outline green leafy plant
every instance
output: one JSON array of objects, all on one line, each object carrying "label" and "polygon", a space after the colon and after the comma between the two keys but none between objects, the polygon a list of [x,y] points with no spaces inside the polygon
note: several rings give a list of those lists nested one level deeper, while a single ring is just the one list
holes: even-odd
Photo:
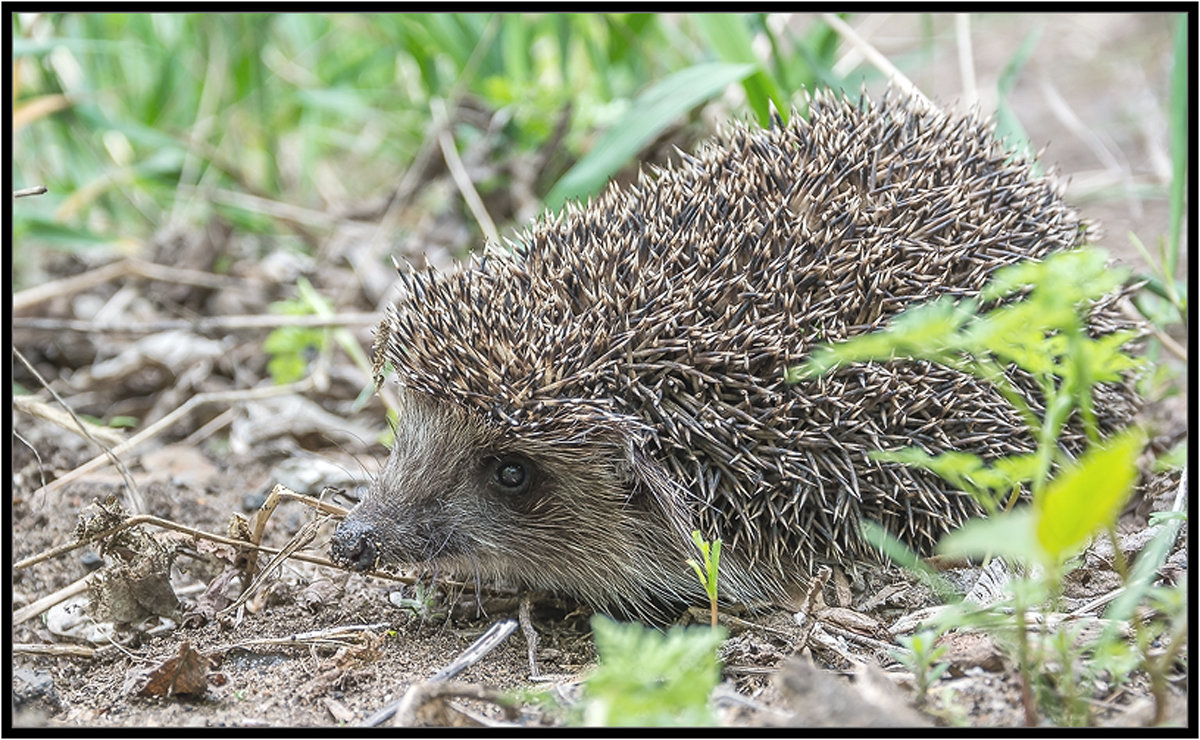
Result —
[{"label": "green leafy plant", "polygon": [[933,630],[920,630],[911,636],[901,636],[897,638],[904,650],[892,650],[893,657],[912,672],[917,685],[917,705],[925,703],[929,688],[949,667],[948,663],[937,661],[945,655],[946,647],[935,644],[939,634]]},{"label": "green leafy plant", "polygon": [[[1122,349],[1133,333],[1125,331],[1090,337],[1084,318],[1091,302],[1118,288],[1126,275],[1110,268],[1102,251],[1084,248],[999,270],[977,299],[942,299],[901,312],[883,331],[815,349],[807,363],[789,372],[790,380],[810,378],[851,362],[915,359],[934,361],[988,381],[1008,400],[1026,423],[1036,446],[1032,452],[986,461],[977,456],[952,450],[933,455],[916,447],[876,452],[873,458],[928,469],[976,498],[990,517],[971,521],[943,538],[938,550],[946,555],[1009,559],[1026,575],[1011,581],[1007,600],[984,607],[962,603],[942,614],[934,633],[922,632],[902,642],[912,651],[902,659],[916,674],[921,701],[936,679],[931,636],[959,626],[983,627],[1014,641],[1027,720],[1034,723],[1039,708],[1063,724],[1083,724],[1090,720],[1086,689],[1101,677],[1097,662],[1111,668],[1110,678],[1139,666],[1155,677],[1163,672],[1145,650],[1131,654],[1113,648],[1122,639],[1111,626],[1097,638],[1076,640],[1030,629],[1030,611],[1057,600],[1062,576],[1075,565],[1073,560],[1097,532],[1111,530],[1137,479],[1137,459],[1145,444],[1145,434],[1135,426],[1103,439],[1092,404],[1096,384],[1120,381],[1140,363]],[[1148,578],[1162,562],[1173,536],[1145,550],[1128,582],[1120,611],[1109,609],[1110,626],[1128,618],[1131,606],[1149,599]],[[1087,446],[1077,459],[1058,442],[1070,418],[1080,420]],[[875,525],[865,531],[869,539],[912,565],[911,553]],[[1030,404],[1013,383],[1010,368],[1017,368],[1032,378],[1041,394],[1040,404]],[[1021,491],[1029,491],[1031,504],[1017,507]]]},{"label": "green leafy plant", "polygon": [[725,630],[675,626],[665,633],[636,623],[621,623],[597,615],[592,621],[598,656],[597,667],[584,683],[581,709],[575,722],[590,726],[696,726],[713,724],[714,718],[708,704],[709,695],[720,679],[720,663],[715,652],[725,638]]},{"label": "green leafy plant", "polygon": [[[809,360],[786,374],[791,382],[814,377],[851,362],[920,359],[940,363],[988,381],[1007,399],[1031,430],[1037,445],[1032,458],[1018,457],[989,465],[981,458],[957,452],[931,457],[919,451],[879,451],[876,456],[924,467],[965,485],[988,512],[999,510],[1004,501],[991,494],[1029,483],[1036,501],[1048,480],[1052,462],[1065,463],[1070,458],[1056,443],[1071,412],[1079,411],[1089,442],[1096,443],[1100,438],[1092,403],[1092,390],[1097,383],[1121,381],[1122,374],[1139,366],[1139,361],[1121,350],[1134,335],[1132,331],[1121,331],[1095,338],[1088,335],[1081,307],[1121,286],[1125,272],[1108,267],[1106,253],[1097,249],[1082,249],[1051,255],[1042,262],[1023,262],[998,271],[976,300],[945,297],[898,314],[884,330],[834,345],[824,344],[813,350]],[[1031,375],[1041,393],[1045,413],[1035,413],[1003,368],[1013,365]],[[981,308],[990,302],[1000,302],[988,311]]]},{"label": "green leafy plant", "polygon": [[716,628],[718,624],[718,578],[719,562],[722,542],[720,538],[714,539],[711,544],[703,538],[699,530],[692,530],[692,539],[701,554],[702,564],[693,559],[688,559],[687,563],[693,568],[710,601],[711,626]]},{"label": "green leafy plant", "polygon": [[[263,342],[263,350],[270,357],[266,368],[277,385],[298,381],[307,374],[309,363],[317,352],[323,351],[328,344],[329,329],[292,326],[283,326],[271,331]],[[312,315],[318,311],[318,307],[329,309],[328,303],[315,292],[308,281],[301,277],[298,286],[300,298],[272,303],[270,307],[273,312],[289,315]]]},{"label": "green leafy plant", "polygon": [[938,549],[945,554],[973,557],[1003,556],[1043,567],[1051,583],[1057,582],[1065,564],[1085,546],[1094,533],[1111,526],[1131,491],[1137,475],[1136,459],[1144,444],[1144,435],[1139,429],[1133,428],[1088,451],[1079,462],[1061,470],[1032,505],[986,519],[973,520],[943,538]]},{"label": "green leafy plant", "polygon": [[[352,333],[343,327],[312,328],[296,326],[284,326],[272,331],[264,341],[264,351],[269,355],[268,370],[277,384],[297,381],[308,373],[309,364],[316,354],[326,351],[331,338],[368,378],[371,374],[371,364],[362,347]],[[290,315],[312,315],[328,317],[333,315],[333,308],[329,300],[316,291],[307,279],[301,277],[297,283],[297,299],[277,302],[270,306],[273,311]],[[373,385],[366,383],[354,403],[356,409],[365,404],[373,391]]]},{"label": "green leafy plant", "polygon": [[444,611],[439,609],[438,600],[436,590],[418,581],[412,586],[412,596],[404,596],[399,592],[391,596],[391,603],[400,608],[409,610],[416,616],[424,620],[437,620],[445,617]]}]

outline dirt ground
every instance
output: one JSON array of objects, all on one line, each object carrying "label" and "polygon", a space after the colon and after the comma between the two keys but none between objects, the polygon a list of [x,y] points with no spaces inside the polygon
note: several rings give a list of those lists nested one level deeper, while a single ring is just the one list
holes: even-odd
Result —
[{"label": "dirt ground", "polygon": [[[242,389],[268,387],[262,330],[208,331],[165,323],[178,317],[265,316],[303,274],[344,313],[373,314],[382,296],[349,267],[362,222],[346,220],[320,237],[315,259],[302,259],[281,250],[260,258],[259,243],[213,223],[206,230],[158,236],[139,256],[165,272],[131,266],[111,279],[67,288],[16,311],[13,344],[76,412],[103,418],[135,416],[141,430],[167,418],[161,432],[120,456],[125,471],[103,462],[63,483],[99,449],[25,407],[14,404],[11,459],[12,721],[18,727],[306,727],[358,725],[443,669],[496,622],[518,617],[518,598],[503,591],[439,588],[431,595],[413,585],[291,559],[243,607],[227,612],[244,552],[147,522],[101,551],[95,543],[25,566],[19,562],[73,541],[77,528],[104,529],[118,505],[131,505],[124,474],[137,484],[143,513],[205,532],[228,536],[232,515],[251,517],[277,482],[314,497],[326,488],[362,491],[384,457],[384,409],[377,397],[357,398],[368,379],[339,352],[315,384],[286,395],[221,396]],[[916,725],[1017,726],[1024,723],[1014,662],[988,638],[960,635],[948,641],[950,670],[936,683],[923,710],[914,709],[915,682],[889,652],[937,602],[931,593],[900,570],[860,566],[835,571],[825,586],[823,602],[797,617],[785,609],[729,614],[723,685],[714,699],[721,723],[732,725]],[[1142,264],[1126,233],[1154,245],[1168,230],[1165,199],[1140,197],[1146,183],[1160,182],[1166,166],[1171,30],[1166,16],[1105,14],[1081,16],[974,16],[976,86],[985,109],[993,105],[997,75],[1026,34],[1043,22],[1042,35],[1009,98],[1032,142],[1049,143],[1042,160],[1068,178],[1067,199],[1105,227],[1104,246],[1135,268]],[[570,700],[595,658],[587,610],[546,597],[535,600],[531,621],[539,636],[539,678],[532,678],[521,629],[455,677],[456,682],[503,691],[533,686]],[[521,703],[513,716],[489,699],[429,700],[405,718],[418,724],[558,724],[562,718],[538,703]],[[411,220],[405,241],[390,247],[411,260],[436,262],[462,249],[462,209]],[[951,18],[938,16],[932,55],[911,77],[930,96],[947,105],[963,98]],[[1104,543],[1096,543],[1064,595],[1066,613],[1096,614],[1119,584]],[[308,553],[327,557],[331,524],[297,501],[283,501],[268,521],[263,542],[278,548],[314,525]],[[1148,723],[1154,712],[1145,675],[1092,702],[1098,725],[1135,726]],[[916,53],[921,31],[915,15],[855,18],[854,27],[892,60]],[[1133,555],[1145,539],[1149,511],[1170,508],[1177,492],[1173,483],[1149,490],[1120,520],[1120,544]],[[1146,410],[1159,447],[1169,447],[1187,435],[1187,388]],[[122,333],[39,328],[20,319],[92,320],[100,315],[108,323],[163,322],[160,332]],[[1167,723],[1186,725],[1189,687],[1185,668],[1169,670]],[[48,281],[85,273],[99,266],[48,255],[40,265]],[[1169,582],[1186,578],[1186,533],[1162,573]],[[91,575],[93,586],[43,609],[37,602]],[[42,387],[27,368],[14,358],[13,378],[29,389]],[[361,347],[370,348],[370,320],[347,323]],[[970,585],[981,573],[965,567],[948,575]],[[444,186],[446,174],[432,170],[427,187]],[[231,265],[222,277],[212,270],[219,257]],[[201,393],[214,395],[169,417]]]}]

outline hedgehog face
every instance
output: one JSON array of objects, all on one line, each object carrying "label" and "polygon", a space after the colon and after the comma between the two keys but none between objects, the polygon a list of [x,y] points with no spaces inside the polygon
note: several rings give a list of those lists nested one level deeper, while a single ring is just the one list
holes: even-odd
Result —
[{"label": "hedgehog face", "polygon": [[333,538],[333,558],[360,570],[388,564],[419,563],[434,572],[559,592],[593,603],[641,601],[667,587],[633,580],[659,578],[658,571],[639,562],[664,550],[662,543],[647,543],[644,533],[666,531],[652,497],[641,495],[641,484],[629,459],[629,444],[619,439],[601,439],[571,448],[539,445],[451,403],[410,391],[403,393],[393,449],[385,466],[365,497],[340,524]]}]

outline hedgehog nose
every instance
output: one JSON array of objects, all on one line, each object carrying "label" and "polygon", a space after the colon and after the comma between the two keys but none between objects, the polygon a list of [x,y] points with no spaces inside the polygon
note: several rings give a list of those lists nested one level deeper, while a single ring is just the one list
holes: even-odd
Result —
[{"label": "hedgehog nose", "polygon": [[364,571],[374,568],[379,558],[380,552],[377,535],[373,527],[359,520],[348,518],[339,523],[332,540],[331,554],[334,561],[360,571]]}]

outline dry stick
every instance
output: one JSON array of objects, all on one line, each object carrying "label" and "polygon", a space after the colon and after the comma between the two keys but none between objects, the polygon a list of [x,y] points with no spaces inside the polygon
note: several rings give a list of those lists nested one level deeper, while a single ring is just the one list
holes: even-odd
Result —
[{"label": "dry stick", "polygon": [[261,573],[256,573],[258,550],[251,550],[247,557],[245,573],[255,578],[233,603],[219,612],[219,616],[233,613],[266,584],[271,573],[289,557],[311,542],[320,526],[330,517],[343,517],[349,512],[345,508],[294,492],[280,484],[276,484],[256,513],[250,541],[253,546],[260,545],[266,522],[274,511],[281,499],[288,498],[299,501],[328,515],[325,519],[314,519],[307,522],[271,560]]},{"label": "dry stick", "polygon": [[1149,330],[1162,345],[1166,349],[1184,362],[1188,362],[1188,351],[1152,322],[1146,321],[1128,301],[1122,301],[1120,305],[1123,312],[1128,317],[1146,325]]},{"label": "dry stick", "polygon": [[239,285],[254,284],[259,281],[244,280],[224,277],[201,271],[165,266],[134,258],[127,258],[69,278],[50,282],[21,291],[13,296],[13,311],[18,312],[53,298],[76,293],[120,277],[133,276],[149,279],[217,289],[225,289]]},{"label": "dry stick", "polygon": [[[253,580],[229,606],[216,613],[219,618],[234,613],[251,597],[265,586],[270,576],[276,568],[315,538],[317,530],[327,519],[314,519],[305,523],[300,529],[270,561],[266,567]],[[257,550],[252,550],[251,555],[257,555]]]},{"label": "dry stick", "polygon": [[180,189],[185,192],[193,191],[201,193],[215,202],[221,202],[278,219],[312,226],[331,229],[341,224],[350,223],[365,229],[374,227],[373,223],[351,219],[331,213],[301,207],[260,196],[217,188],[194,186],[184,186]]},{"label": "dry stick", "polygon": [[40,195],[48,192],[48,188],[44,184],[16,190],[12,193],[14,198],[19,198]]},{"label": "dry stick", "polygon": [[14,626],[42,613],[65,600],[86,590],[90,579],[96,574],[92,571],[74,582],[48,595],[44,596],[17,610],[12,613],[12,625]]},{"label": "dry stick", "polygon": [[539,636],[532,623],[531,612],[532,593],[526,590],[520,599],[519,612],[519,622],[526,640],[529,665],[530,669],[530,678],[536,680],[541,676],[536,657],[536,652],[539,640]]},{"label": "dry stick", "polygon": [[[405,696],[405,704],[396,711],[396,719],[392,726],[403,727],[413,727],[417,721],[417,713],[420,707],[432,700],[444,697],[453,697],[486,701],[500,706],[510,722],[518,718],[519,712],[514,705],[512,697],[501,691],[487,687],[469,683],[453,681],[454,682],[433,682],[420,684],[412,688]],[[454,708],[461,713],[466,713]]]},{"label": "dry stick", "polygon": [[446,681],[480,660],[507,639],[518,626],[517,620],[506,619],[495,623],[453,661],[423,684],[412,685],[402,698],[378,711],[358,726],[369,727],[378,726],[403,710],[402,717],[409,712],[415,713],[417,699],[421,699],[421,687],[440,682]]},{"label": "dry stick", "polygon": [[[284,395],[295,392],[302,393],[310,389],[312,382],[311,377],[291,384],[237,391],[214,392],[198,394],[156,422],[111,450],[111,455],[115,457],[130,451],[148,439],[152,438],[191,411],[205,404],[214,403],[230,404],[244,401]],[[100,455],[36,490],[32,495],[47,494],[58,489],[101,467],[108,459],[107,455]]]},{"label": "dry stick", "polygon": [[[37,563],[69,552],[81,546],[108,536],[129,527],[143,522],[155,524],[203,538],[241,547],[250,546],[254,551],[261,550],[275,555],[282,551],[261,545],[262,526],[257,527],[252,533],[252,542],[216,535],[175,523],[171,521],[148,515],[139,515],[128,518],[122,523],[80,541],[51,549],[17,562],[13,567],[19,571]],[[332,516],[344,516],[349,511],[342,507],[294,492],[281,485],[277,484],[271,493],[276,501],[280,498],[291,498]],[[297,555],[297,558],[324,565],[337,566],[328,560]],[[386,577],[411,583],[413,579]]]},{"label": "dry stick", "polygon": [[[366,252],[369,262],[375,262],[389,243],[391,235],[395,233],[407,200],[416,189],[421,175],[433,153],[434,145],[438,140],[438,132],[436,128],[427,134],[416,154],[388,201],[386,208],[376,227],[368,239]],[[452,89],[450,97],[456,107],[462,92]]]},{"label": "dry stick", "polygon": [[838,626],[827,621],[823,621],[822,626],[826,631],[836,636],[839,636],[846,640],[857,643],[885,654],[890,650],[894,650],[898,647],[893,643],[884,642]]},{"label": "dry stick", "polygon": [[[298,501],[325,514],[337,517],[343,517],[349,512],[346,508],[325,502],[310,496],[300,494],[280,484],[276,484],[272,489],[256,513],[250,541],[255,546],[260,545],[266,523],[282,499],[290,499]],[[257,564],[257,553],[252,550],[247,561],[247,574],[255,575]]]},{"label": "dry stick", "polygon": [[72,277],[49,282],[17,292],[13,297],[13,311],[17,312],[58,296],[72,294],[128,274],[128,260],[120,260]]},{"label": "dry stick", "polygon": [[[238,597],[233,603],[217,612],[217,616],[231,614],[254,595],[263,588],[271,573],[287,559],[309,543],[317,536],[317,529],[325,523],[325,519],[311,519],[295,534],[271,560]],[[251,551],[252,555],[257,555],[259,551]]]},{"label": "dry stick", "polygon": [[955,18],[955,26],[959,68],[965,98],[964,102],[969,108],[978,102],[978,93],[974,68],[973,52],[970,28],[970,13],[956,13]]},{"label": "dry stick", "polygon": [[91,333],[149,334],[167,331],[188,330],[203,334],[274,329],[282,327],[320,328],[334,326],[370,326],[378,323],[383,314],[363,312],[349,312],[325,316],[315,315],[234,315],[193,319],[176,319],[140,322],[102,323],[80,320],[24,317],[17,317],[12,320],[12,327],[16,329],[50,331],[71,331]]},{"label": "dry stick", "polygon": [[[197,538],[204,539],[240,548],[253,548],[273,555],[281,551],[277,548],[255,545],[243,540],[210,533],[155,516],[143,514],[130,517],[121,523],[81,540],[52,548],[14,563],[13,570],[22,570],[43,561],[58,557],[93,542],[110,536],[127,528],[145,523],[187,534]],[[323,558],[297,553],[294,558],[330,567],[339,568],[337,564]],[[373,571],[372,575],[411,584],[415,579],[401,577]]]},{"label": "dry stick", "polygon": [[832,570],[827,566],[821,566],[814,576],[794,613],[794,617],[797,623],[801,628],[801,632],[793,648],[793,653],[798,654],[808,643],[817,625],[816,612],[824,605],[823,590],[824,586],[832,574]]},{"label": "dry stick", "polygon": [[107,445],[121,444],[125,437],[119,430],[102,426],[82,420],[68,412],[63,411],[33,395],[13,396],[13,409],[21,412],[50,422],[72,433],[77,433],[77,424],[81,423],[85,425],[87,432],[87,437],[102,441]]},{"label": "dry stick", "polygon": [[[251,193],[260,198],[269,199],[270,195],[258,187],[245,176],[239,166],[234,162],[228,159],[215,148],[200,140],[186,141],[180,140],[181,144],[190,151],[194,149],[212,166],[224,173],[246,192]],[[280,221],[308,243],[315,245],[317,241],[303,223],[299,223],[280,217]],[[187,190],[185,185],[181,190]]]},{"label": "dry stick", "polygon": [[[93,460],[110,461],[116,466],[125,483],[131,510],[138,514],[146,511],[146,503],[137,485],[124,464],[117,455],[122,444],[112,447],[96,438],[68,404],[57,393],[16,347],[13,347],[13,353],[36,379],[66,411],[75,422],[82,435],[102,450],[102,454]],[[54,482],[36,490],[43,491]]]},{"label": "dry stick", "polygon": [[1054,86],[1047,78],[1043,77],[1040,81],[1041,92],[1049,110],[1061,124],[1067,128],[1070,133],[1082,141],[1104,167],[1122,186],[1129,200],[1136,201],[1137,197],[1135,192],[1131,168],[1128,161],[1123,162],[1104,142],[1075,112]]},{"label": "dry stick", "polygon": [[454,141],[449,131],[448,115],[443,101],[435,99],[429,104],[438,132],[438,138],[444,158],[450,174],[476,221],[487,239],[496,245],[500,243],[499,235],[495,225],[474,186],[455,148]]},{"label": "dry stick", "polygon": [[[45,486],[45,464],[40,454],[35,446],[18,431],[13,430],[12,434],[14,438],[26,446],[36,459],[38,477]],[[14,407],[17,405],[14,402]],[[16,474],[14,471],[14,478]]]},{"label": "dry stick", "polygon": [[[863,54],[855,47],[848,47],[831,67],[834,79],[848,78],[851,74],[863,61]],[[878,12],[863,15],[856,18],[859,36],[869,37],[875,34],[879,29],[887,26],[893,22],[891,13]]]},{"label": "dry stick", "polygon": [[92,648],[79,645],[43,644],[21,644],[12,644],[12,652],[16,654],[81,657],[90,659],[103,649],[112,647],[111,645],[98,648]]},{"label": "dry stick", "polygon": [[207,651],[209,654],[226,652],[230,650],[259,646],[285,646],[301,644],[328,645],[339,648],[346,643],[336,642],[347,637],[356,637],[364,633],[391,628],[390,623],[382,622],[357,625],[340,625],[326,629],[290,635],[285,637],[251,639],[220,646]]},{"label": "dry stick", "polygon": [[194,447],[207,438],[219,430],[230,424],[233,420],[235,415],[233,408],[226,410],[186,437],[181,444],[185,447]]},{"label": "dry stick", "polygon": [[[368,241],[367,256],[376,260],[384,247],[388,244],[398,222],[405,202],[416,188],[422,173],[439,139],[440,132],[436,124],[427,134],[414,158],[391,196],[385,213]],[[499,28],[498,16],[493,15],[483,30],[476,45],[446,97],[446,108],[451,111],[456,110],[470,82]]]},{"label": "dry stick", "polygon": [[877,49],[864,39],[849,25],[832,13],[822,13],[822,18],[844,39],[856,47],[870,63],[885,74],[892,83],[896,85],[903,91],[928,105],[932,105],[926,96],[882,54]]},{"label": "dry stick", "polygon": [[[13,570],[23,570],[36,564],[65,554],[93,542],[110,536],[127,528],[144,523],[184,533],[199,539],[205,539],[239,548],[249,548],[253,552],[261,551],[273,555],[278,555],[288,551],[288,546],[282,550],[208,532],[150,515],[138,515],[129,518],[117,525],[79,541],[52,548],[14,563]],[[13,613],[13,623],[17,624],[39,614],[83,589],[91,573],[84,578]],[[291,497],[331,514],[345,513],[345,509],[295,493]],[[288,556],[315,564],[345,570],[341,566],[326,559],[296,552],[289,552]],[[378,571],[371,571],[366,574],[411,585],[417,579]],[[268,570],[275,565],[273,560]]]}]

